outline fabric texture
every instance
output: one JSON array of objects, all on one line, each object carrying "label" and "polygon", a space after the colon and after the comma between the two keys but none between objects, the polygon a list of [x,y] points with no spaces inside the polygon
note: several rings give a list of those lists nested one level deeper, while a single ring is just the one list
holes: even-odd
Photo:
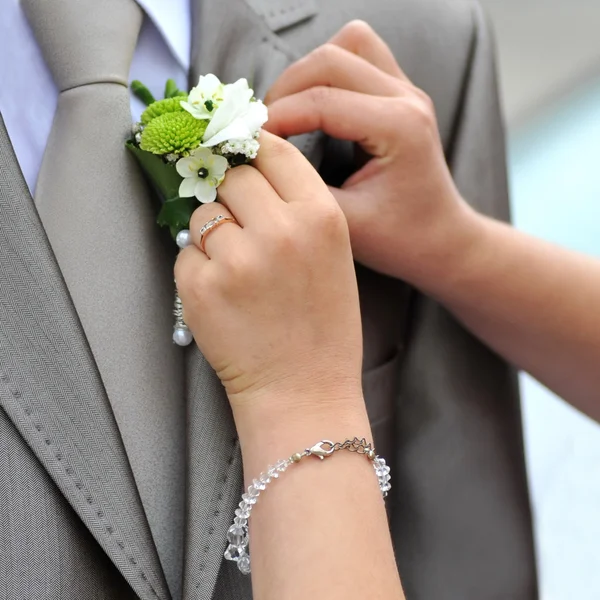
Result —
[{"label": "fabric texture", "polygon": [[[59,600],[84,597],[120,598],[111,591],[122,589],[123,576],[142,600],[169,597],[162,572],[122,440],[92,354],[16,160],[4,126],[0,118],[0,368],[0,418],[4,448],[0,465],[0,516],[0,589],[8,600],[18,598]],[[108,581],[116,580],[104,589],[90,589],[79,595],[85,574],[72,571],[70,560],[76,553],[98,556],[102,550],[115,566],[104,570]],[[32,532],[51,526],[75,532],[67,552],[64,538],[31,538]],[[12,592],[21,585],[24,577],[31,581],[30,595],[12,596]],[[72,588],[52,583],[62,579],[78,577],[79,583]],[[28,507],[27,520],[13,512],[19,506]],[[42,594],[38,576],[49,581]],[[79,522],[63,528],[66,516]],[[14,560],[27,554],[29,560],[19,563]],[[86,527],[90,535],[80,534]],[[55,507],[61,514],[51,514]]]},{"label": "fabric texture", "polygon": [[154,206],[140,170],[123,145],[131,130],[128,83],[128,73],[142,20],[142,11],[134,0],[82,1],[59,0],[50,4],[41,0],[25,0],[24,8],[60,92],[54,121],[40,172],[35,197],[36,206],[94,356],[115,415],[165,573],[174,593],[178,596],[183,566],[185,462],[183,362],[181,350],[172,343],[173,272],[174,252],[167,237],[155,224]]},{"label": "fabric texture", "polygon": [[[109,0],[78,11],[83,2],[24,0],[33,26],[62,92],[34,206],[4,127],[0,120],[0,450],[0,597],[52,600],[119,599],[251,600],[250,581],[223,560],[226,533],[242,488],[241,460],[231,413],[220,383],[196,347],[182,352],[169,343],[173,256],[154,225],[151,204],[137,169],[121,146],[127,131],[127,72],[140,11],[131,0]],[[440,307],[402,283],[357,266],[363,315],[365,396],[377,446],[391,457],[395,483],[389,506],[399,567],[410,600],[535,600],[536,590],[531,528],[514,373],[500,359],[476,341]],[[292,1],[288,0],[194,0],[190,81],[211,70],[226,80],[249,77],[260,97],[289,63],[324,42],[351,18],[365,18],[388,42],[410,77],[434,98],[445,149],[463,195],[480,210],[505,219],[507,215],[504,152],[489,34],[477,7],[461,0]],[[331,184],[352,172],[352,147],[311,134],[296,141]],[[183,547],[182,561],[170,552]],[[87,48],[78,54],[74,49],[84,40]],[[93,138],[102,152],[88,148]]]},{"label": "fabric texture", "polygon": [[[396,547],[408,598],[535,598],[537,593],[531,521],[524,461],[518,386],[515,371],[467,332],[444,309],[431,300],[417,294],[413,301],[405,359],[401,374],[401,406],[397,414],[396,487],[392,510],[392,529],[394,538],[403,542]],[[470,27],[469,50],[455,121],[445,145],[455,180],[462,194],[478,211],[502,220],[508,219],[508,200],[503,129],[500,118],[492,40],[480,8],[473,4],[468,14]]]},{"label": "fabric texture", "polygon": [[118,571],[61,494],[57,492],[53,482],[4,412],[0,409],[0,507],[0,600],[82,598],[93,600],[116,598],[123,600],[134,600],[138,597]]}]

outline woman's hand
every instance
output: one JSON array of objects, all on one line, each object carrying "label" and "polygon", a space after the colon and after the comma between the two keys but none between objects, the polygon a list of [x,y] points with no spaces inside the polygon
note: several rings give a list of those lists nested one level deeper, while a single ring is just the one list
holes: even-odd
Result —
[{"label": "woman's hand", "polygon": [[447,270],[449,260],[467,246],[477,220],[456,189],[446,164],[432,103],[425,93],[415,87],[401,70],[388,47],[366,23],[353,22],[342,29],[331,41],[289,67],[274,85],[267,96],[270,118],[265,127],[278,135],[287,136],[321,130],[335,138],[354,141],[372,158],[339,189],[332,189],[348,220],[354,255],[357,260],[378,271],[428,287],[426,279],[435,279]]},{"label": "woman's hand", "polygon": [[431,101],[405,77],[385,43],[364,23],[351,23],[325,45],[287,69],[269,92],[269,130],[283,136],[321,130],[336,137],[357,142],[373,158],[338,190],[331,189],[347,216],[355,258],[380,272],[405,279],[444,304],[474,334],[511,363],[527,371],[551,389],[594,418],[600,418],[598,361],[600,357],[598,311],[590,310],[600,296],[600,268],[598,261],[555,247],[525,235],[503,224],[477,214],[460,198],[446,165]]},{"label": "woman's hand", "polygon": [[[195,211],[190,228],[194,244],[181,251],[176,266],[176,278],[186,318],[198,345],[225,385],[233,410],[239,437],[247,486],[268,465],[322,439],[344,440],[356,436],[371,439],[360,381],[362,345],[358,295],[346,218],[314,169],[292,145],[266,132],[255,165],[232,168],[218,192],[223,204],[206,204]],[[328,597],[368,596],[374,580],[378,582],[378,598],[403,598],[391,544],[384,505],[372,466],[366,457],[344,453],[321,464],[307,462],[290,470],[283,482],[261,496],[251,515],[252,594],[261,599]],[[206,222],[220,214],[235,217],[238,223],[223,223],[205,238],[206,255],[200,249],[199,231]],[[329,553],[332,539],[339,548],[367,548],[369,552]]]},{"label": "woman's hand", "polygon": [[[291,144],[269,133],[263,133],[259,155],[252,166],[243,166],[230,170],[219,190],[220,204],[206,204],[197,209],[191,220],[190,229],[194,244],[180,253],[175,270],[177,285],[184,308],[185,319],[198,345],[223,382],[233,406],[259,403],[263,397],[271,409],[278,403],[285,407],[286,398],[294,395],[294,402],[356,399],[362,401],[360,377],[362,352],[361,330],[357,290],[347,225],[342,212],[325,184],[305,158]],[[200,228],[218,214],[235,217],[237,223],[224,223],[205,238],[205,253],[200,250]]]}]

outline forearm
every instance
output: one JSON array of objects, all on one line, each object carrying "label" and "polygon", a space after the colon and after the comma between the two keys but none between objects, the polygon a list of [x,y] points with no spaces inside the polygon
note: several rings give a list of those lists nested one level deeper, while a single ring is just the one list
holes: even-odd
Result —
[{"label": "forearm", "polygon": [[[365,456],[340,451],[322,461],[314,457],[307,457],[293,465],[261,494],[250,519],[253,589],[256,600],[287,600],[326,597],[335,600],[345,600],[350,597],[366,597],[383,600],[404,599],[394,558],[384,504],[371,463]],[[361,397],[336,408],[328,405],[297,409],[293,398],[288,398],[289,408],[281,414],[273,401],[265,412],[259,410],[245,411],[234,410],[242,447],[246,485],[278,459],[286,458],[323,439],[340,441],[357,436],[371,440],[368,418]]]},{"label": "forearm", "polygon": [[472,237],[465,238],[462,248],[450,261],[451,269],[438,273],[423,285],[425,290],[445,304],[470,330],[513,364],[527,371],[568,401],[594,418],[600,419],[600,289],[600,262],[531,237],[504,224],[477,215]]}]

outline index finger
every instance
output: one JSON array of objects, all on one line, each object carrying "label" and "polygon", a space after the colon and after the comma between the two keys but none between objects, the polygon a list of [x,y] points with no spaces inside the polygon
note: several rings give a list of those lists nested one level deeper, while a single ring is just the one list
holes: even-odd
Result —
[{"label": "index finger", "polygon": [[392,125],[392,112],[403,99],[379,97],[333,88],[321,87],[307,90],[275,101],[269,108],[269,121],[264,125],[270,132],[286,137],[317,131],[321,131],[334,138],[356,142],[372,156],[383,156],[387,154],[390,147],[397,139],[399,135],[397,128]]},{"label": "index finger", "polygon": [[285,140],[264,130],[262,130],[260,140],[260,149],[256,158],[252,163],[255,168],[259,170],[283,200],[289,203],[298,202],[314,202],[325,197],[330,197],[330,192],[320,176],[310,163],[297,148]]},{"label": "index finger", "polygon": [[406,82],[410,81],[399,65],[394,55],[389,47],[383,39],[376,33],[370,25],[363,21],[355,20],[344,26],[329,42],[361,57],[382,71],[397,78]]}]

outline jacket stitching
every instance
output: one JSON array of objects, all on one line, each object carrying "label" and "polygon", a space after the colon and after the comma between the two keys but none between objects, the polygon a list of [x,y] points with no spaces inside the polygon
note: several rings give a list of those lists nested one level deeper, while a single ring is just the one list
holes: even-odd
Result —
[{"label": "jacket stitching", "polygon": [[[85,500],[88,505],[93,506],[94,502],[93,498],[80,480],[76,478],[75,470],[65,461],[63,455],[60,450],[45,433],[40,423],[34,420],[35,416],[34,412],[31,407],[23,405],[23,395],[19,390],[9,386],[10,380],[6,373],[0,372],[0,380],[5,383],[7,388],[27,417],[30,422],[43,440],[46,446],[48,446],[57,462],[61,463],[65,472],[73,482],[76,490]],[[137,565],[137,561],[133,555],[129,555],[125,550],[125,546],[121,540],[117,538],[113,527],[107,519],[106,521],[105,532],[113,537],[117,546],[131,565]],[[156,598],[160,597],[148,579],[144,571],[140,569],[139,574],[142,580],[147,583],[151,591]],[[99,519],[104,520],[104,513],[99,506],[96,514]]]}]

